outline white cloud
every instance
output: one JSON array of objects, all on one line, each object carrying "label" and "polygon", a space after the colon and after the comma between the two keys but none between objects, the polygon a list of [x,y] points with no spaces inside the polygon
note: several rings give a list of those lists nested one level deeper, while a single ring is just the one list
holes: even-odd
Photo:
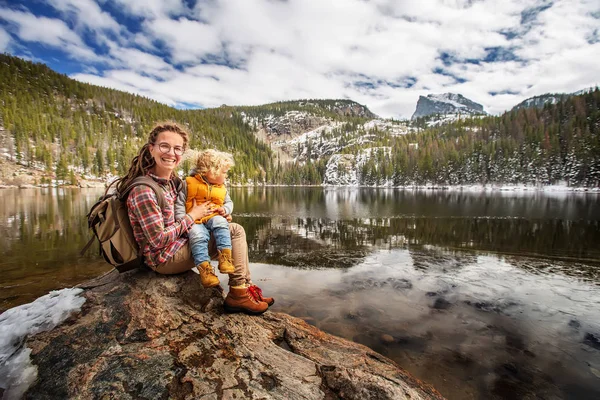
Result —
[{"label": "white cloud", "polygon": [[[90,61],[75,78],[144,95],[171,105],[184,103],[207,107],[223,104],[261,104],[273,101],[304,98],[350,98],[364,104],[382,116],[410,117],[415,108],[418,96],[430,93],[456,92],[482,104],[489,112],[500,113],[528,97],[548,92],[573,91],[599,83],[598,45],[589,38],[598,38],[600,4],[595,0],[557,0],[552,3],[542,0],[443,0],[420,2],[409,0],[378,0],[367,2],[359,0],[290,0],[286,1],[252,0],[198,1],[192,10],[181,0],[158,1],[116,0],[110,4],[129,16],[142,19],[139,27],[118,26],[115,16],[107,13],[104,0],[98,5],[91,0],[48,0],[57,8],[74,19],[75,32],[59,21],[18,11],[0,17],[19,27],[17,34],[21,39],[69,49],[69,53],[91,51],[76,32],[83,26],[90,30],[120,32],[112,41],[97,35],[96,39],[109,53],[100,60],[86,57]],[[100,61],[110,68],[97,74],[90,67]]]},{"label": "white cloud", "polygon": [[71,76],[79,81],[101,86],[110,87],[119,90],[147,97],[168,105],[172,106],[176,105],[171,96],[166,96],[161,94],[159,89],[162,84],[156,82],[153,78],[144,77],[132,71],[120,70],[115,70],[107,73],[103,76],[82,73]]},{"label": "white cloud", "polygon": [[152,51],[156,51],[156,47],[153,42],[153,39],[147,35],[143,33],[137,33],[132,36],[131,44],[140,48],[143,50]]},{"label": "white cloud", "polygon": [[126,12],[135,16],[152,18],[163,17],[174,15],[180,15],[186,11],[186,7],[181,0],[142,0],[144,1],[136,0],[116,0],[114,1],[123,7]]},{"label": "white cloud", "polygon": [[[522,39],[521,46],[517,54],[522,57],[528,59],[541,60],[553,55],[576,48],[581,48],[589,46],[586,39],[587,34],[596,30],[600,27],[600,20],[587,13],[591,9],[584,7],[585,3],[557,2],[553,7],[540,13],[538,17],[538,22]],[[600,3],[597,3],[596,8],[600,13]]]},{"label": "white cloud", "polygon": [[63,50],[72,57],[84,61],[97,61],[101,59],[82,41],[78,35],[74,32],[63,22],[59,20],[45,17],[38,17],[28,12],[17,11],[4,8],[0,8],[0,18],[8,22],[10,26],[15,26],[16,34],[21,40],[28,42],[36,42],[58,48]]},{"label": "white cloud", "polygon": [[178,20],[173,20],[164,18],[149,21],[145,24],[145,28],[153,35],[156,40],[163,42],[165,46],[171,50],[171,54],[175,63],[197,62],[208,54],[220,52],[221,48],[220,41],[216,31],[209,26],[200,22],[190,20],[186,18],[182,18]]},{"label": "white cloud", "polygon": [[7,50],[9,46],[11,39],[10,34],[4,30],[1,26],[0,29],[0,52],[3,52]]},{"label": "white cloud", "polygon": [[85,26],[91,29],[100,30],[107,30],[115,32],[119,32],[121,28],[119,25],[110,14],[102,10],[97,3],[92,0],[45,0],[57,10],[67,15],[73,15],[79,25]]},{"label": "white cloud", "polygon": [[112,63],[123,69],[129,69],[161,79],[169,78],[176,70],[169,64],[159,57],[139,50],[134,48],[125,48],[116,46],[113,42],[111,45],[110,54],[116,62]]}]

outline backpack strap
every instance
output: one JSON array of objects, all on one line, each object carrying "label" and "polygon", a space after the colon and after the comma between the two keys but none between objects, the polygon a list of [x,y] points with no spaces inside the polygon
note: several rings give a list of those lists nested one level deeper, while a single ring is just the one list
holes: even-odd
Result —
[{"label": "backpack strap", "polygon": [[96,241],[97,237],[93,235],[89,241],[88,241],[84,247],[80,252],[80,256],[83,256],[92,244]]},{"label": "backpack strap", "polygon": [[[164,210],[166,203],[163,190],[156,181],[147,176],[140,176],[133,179],[131,183],[126,187],[123,193],[116,193],[117,197],[120,201],[124,201],[127,197],[132,189],[137,186],[144,185],[149,187],[156,193],[158,204],[161,210]],[[82,256],[96,240],[96,236],[92,236],[92,237],[80,252]],[[179,179],[175,184],[175,188],[178,193],[181,189],[182,183]],[[107,197],[110,189],[116,181],[113,181],[106,189],[103,199]],[[115,231],[119,229],[119,222],[116,217],[116,213],[114,213],[115,217]],[[120,272],[124,272],[134,267],[130,267],[127,269],[120,270]],[[140,246],[140,256],[142,247]]]},{"label": "backpack strap", "polygon": [[178,195],[181,190],[182,190],[183,186],[183,181],[182,179],[178,177],[174,177],[174,178],[170,180],[171,185],[175,190]]},{"label": "backpack strap", "polygon": [[[124,189],[122,193],[117,193],[118,199],[124,202],[132,189],[137,186],[145,185],[151,188],[155,192],[160,209],[163,210],[166,206],[166,202],[163,190],[156,181],[148,176],[140,176],[133,179],[129,185]],[[125,272],[137,268],[137,262],[130,262],[134,265],[123,265],[118,268],[120,272]],[[139,246],[138,257],[143,258],[143,249],[147,241],[145,239],[142,244]],[[118,220],[115,219],[115,226],[119,226]],[[116,213],[112,214],[116,217]]]},{"label": "backpack strap", "polygon": [[137,186],[144,185],[150,187],[155,193],[157,197],[158,204],[161,210],[165,209],[166,203],[163,190],[156,181],[151,178],[147,176],[140,176],[133,179],[131,183],[124,189],[122,193],[118,193],[118,197],[121,201],[125,201],[130,192],[133,188]]}]

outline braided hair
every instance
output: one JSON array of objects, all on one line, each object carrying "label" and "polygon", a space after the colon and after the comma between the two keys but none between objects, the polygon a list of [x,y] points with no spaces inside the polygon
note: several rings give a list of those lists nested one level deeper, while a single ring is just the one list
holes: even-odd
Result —
[{"label": "braided hair", "polygon": [[[148,140],[139,151],[138,155],[133,158],[131,165],[127,174],[117,180],[117,192],[120,193],[137,177],[146,175],[150,169],[154,167],[156,163],[154,158],[150,150],[150,145],[153,145],[156,141],[160,133],[170,131],[178,134],[184,139],[184,149],[186,148],[189,140],[189,134],[183,127],[172,121],[158,122],[150,132]],[[170,179],[174,179],[176,184],[177,184],[180,179],[173,171]]]}]

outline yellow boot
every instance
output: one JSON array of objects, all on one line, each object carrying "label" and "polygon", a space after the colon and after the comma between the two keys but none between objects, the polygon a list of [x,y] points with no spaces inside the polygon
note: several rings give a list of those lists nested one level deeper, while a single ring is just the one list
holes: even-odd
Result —
[{"label": "yellow boot", "polygon": [[235,272],[235,268],[233,264],[231,250],[229,249],[224,249],[222,250],[218,250],[218,260],[219,262],[218,267],[220,272],[225,274],[229,274]]},{"label": "yellow boot", "polygon": [[205,261],[198,265],[197,268],[199,272],[202,285],[206,288],[216,287],[221,284],[218,278],[215,274],[213,268],[209,262]]}]

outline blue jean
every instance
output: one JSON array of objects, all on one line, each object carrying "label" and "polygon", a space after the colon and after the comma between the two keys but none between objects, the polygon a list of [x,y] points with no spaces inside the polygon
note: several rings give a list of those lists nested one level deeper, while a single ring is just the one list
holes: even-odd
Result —
[{"label": "blue jean", "polygon": [[203,224],[195,223],[188,232],[189,240],[189,244],[195,265],[198,265],[206,261],[210,261],[208,246],[211,233],[215,239],[217,250],[232,249],[229,227],[229,224],[225,218],[219,215],[211,218]]}]

